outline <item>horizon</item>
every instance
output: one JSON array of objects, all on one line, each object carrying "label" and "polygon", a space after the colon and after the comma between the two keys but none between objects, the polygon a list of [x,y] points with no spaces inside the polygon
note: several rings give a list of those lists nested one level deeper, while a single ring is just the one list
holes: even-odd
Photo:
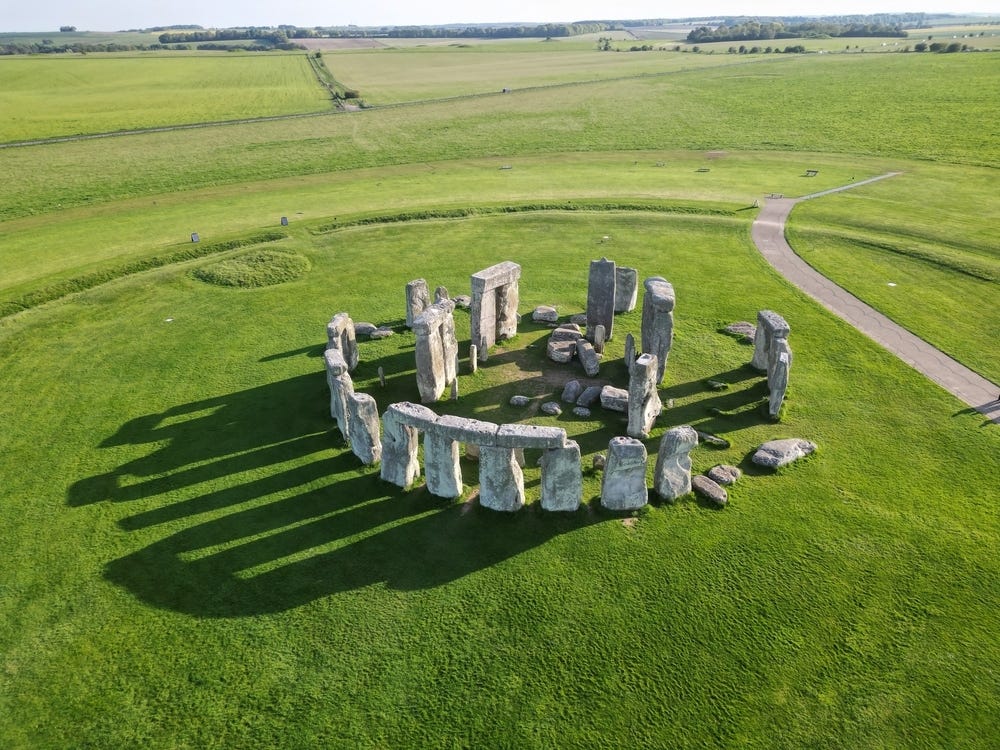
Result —
[{"label": "horizon", "polygon": [[474,21],[466,4],[451,0],[434,0],[418,8],[380,0],[372,0],[362,8],[339,3],[321,4],[313,0],[289,0],[278,7],[264,0],[220,0],[210,6],[193,0],[176,0],[166,12],[158,3],[99,0],[87,5],[58,0],[39,6],[28,4],[5,10],[1,33],[57,32],[61,26],[75,26],[79,31],[107,32],[194,24],[206,29],[256,26],[271,27],[286,25],[303,28],[324,27],[461,26],[500,25],[523,26],[590,21],[675,20],[744,17],[753,18],[859,16],[911,13],[922,13],[933,16],[1000,16],[999,0],[964,0],[958,10],[931,10],[925,0],[888,0],[875,6],[865,0],[836,0],[824,3],[822,10],[787,0],[763,0],[748,12],[747,4],[725,0],[714,3],[708,13],[700,4],[684,2],[672,7],[669,15],[663,13],[663,4],[649,0],[626,0],[622,2],[557,0],[541,3],[518,0],[503,3],[490,1],[477,6]]}]

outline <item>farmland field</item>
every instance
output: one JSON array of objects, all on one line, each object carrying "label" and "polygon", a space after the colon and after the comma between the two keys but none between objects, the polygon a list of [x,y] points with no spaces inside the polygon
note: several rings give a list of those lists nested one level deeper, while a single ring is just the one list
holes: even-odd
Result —
[{"label": "farmland field", "polygon": [[[520,52],[513,44],[323,53],[339,81],[390,98],[454,96],[496,86],[475,60],[511,60],[510,78],[575,84],[301,119],[0,149],[0,540],[0,743],[4,748],[237,747],[991,748],[1000,732],[1000,517],[995,513],[1000,433],[979,415],[805,297],[769,267],[749,240],[755,202],[772,193],[803,195],[896,170],[901,176],[796,206],[787,236],[805,259],[966,364],[997,380],[999,148],[996,55],[783,55],[742,65],[730,56],[659,53],[663,59],[715,58],[708,68],[585,83],[596,70],[582,51]],[[404,284],[415,277],[467,294],[469,274],[504,259],[522,264],[519,334],[470,373],[468,313],[457,310],[460,399],[433,405],[439,413],[563,427],[583,449],[584,507],[572,514],[542,513],[536,451],[525,456],[526,509],[505,515],[478,507],[478,464],[463,458],[464,495],[453,501],[394,487],[356,460],[332,422],[323,365],[324,325],[335,312],[394,327],[394,337],[362,341],[355,385],[379,404],[416,399],[413,333],[402,324]],[[538,407],[583,371],[544,359],[547,328],[529,320],[535,304],[556,304],[563,319],[585,309],[588,261],[602,256],[671,281],[677,292],[676,335],[660,397],[668,405],[645,445],[653,455],[665,429],[683,423],[728,439],[729,448],[696,447],[693,471],[731,462],[746,471],[721,512],[691,498],[621,516],[599,508],[601,474],[591,462],[625,426],[618,412],[542,416]],[[778,424],[761,413],[767,385],[748,365],[752,349],[719,330],[769,307],[789,319],[794,360],[786,411]],[[763,440],[796,436],[817,442],[817,455],[773,474],[748,460]],[[625,384],[624,333],[639,333],[638,309],[617,317],[598,380]],[[220,285],[237,268],[280,283],[247,290]],[[100,116],[86,85],[78,91],[83,129],[100,130]],[[108,57],[123,81],[148,59]],[[347,81],[336,65],[342,58],[357,66]],[[532,399],[527,409],[508,404],[515,393]],[[91,57],[29,64],[90,64]],[[238,67],[262,58],[217,58]]]},{"label": "farmland field", "polygon": [[230,53],[174,54],[170,56],[148,56],[90,55],[84,58],[65,56],[26,56],[0,57],[0,142],[254,117],[322,111],[330,109],[329,95],[318,87],[304,54],[243,55]]}]

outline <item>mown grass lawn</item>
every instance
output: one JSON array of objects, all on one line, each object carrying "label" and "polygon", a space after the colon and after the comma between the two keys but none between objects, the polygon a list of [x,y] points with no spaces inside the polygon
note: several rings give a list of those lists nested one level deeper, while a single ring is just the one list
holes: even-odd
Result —
[{"label": "mown grass lawn", "polygon": [[[929,745],[987,746],[996,732],[995,631],[998,526],[990,508],[997,436],[954,400],[786,286],[747,244],[747,220],[603,213],[525,215],[351,228],[283,243],[309,258],[313,270],[296,282],[249,291],[205,284],[180,266],[133,277],[18,317],[0,337],[3,437],[2,533],[7,548],[0,632],[0,736],[6,746],[361,746],[697,746],[741,743],[767,747],[907,745],[917,735]],[[402,287],[416,272],[458,294],[472,271],[505,257],[522,263],[522,311],[545,301],[567,314],[583,309],[588,259],[602,254],[673,281],[678,291],[677,337],[662,395],[675,401],[648,442],[651,452],[665,427],[685,422],[730,438],[731,450],[696,449],[695,471],[729,460],[749,470],[722,513],[690,501],[652,507],[628,525],[594,507],[599,477],[587,470],[586,508],[564,517],[537,511],[538,474],[529,453],[529,508],[512,516],[393,487],[353,460],[331,425],[321,358],[324,322],[342,308],[359,320],[390,323],[402,317]],[[545,364],[540,352],[546,330],[528,324],[474,376],[463,364],[459,401],[438,408],[505,422],[529,416],[506,405],[512,392],[548,398],[576,369]],[[746,368],[751,349],[716,330],[767,305],[791,321],[795,366],[786,422],[774,425],[760,416],[761,380]],[[363,344],[356,382],[384,405],[416,394],[410,333]],[[820,443],[818,455],[775,476],[752,470],[746,456],[762,440],[794,434]],[[620,415],[596,411],[594,419],[529,417],[533,422],[562,425],[584,445],[585,461],[621,429]],[[638,329],[636,312],[621,317],[601,377],[620,382],[624,332]],[[720,395],[703,384],[711,376],[733,384]],[[468,318],[458,313],[461,350],[467,350]],[[379,364],[390,377],[385,390],[376,385]],[[476,465],[464,463],[468,485],[474,486]]]}]

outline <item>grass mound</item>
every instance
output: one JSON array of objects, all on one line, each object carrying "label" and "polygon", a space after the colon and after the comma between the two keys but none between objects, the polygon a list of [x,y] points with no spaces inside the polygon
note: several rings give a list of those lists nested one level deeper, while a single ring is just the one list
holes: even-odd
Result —
[{"label": "grass mound", "polygon": [[311,269],[311,263],[305,256],[295,253],[268,249],[251,251],[207,265],[192,272],[196,278],[207,283],[228,287],[255,288],[276,285],[300,278]]}]

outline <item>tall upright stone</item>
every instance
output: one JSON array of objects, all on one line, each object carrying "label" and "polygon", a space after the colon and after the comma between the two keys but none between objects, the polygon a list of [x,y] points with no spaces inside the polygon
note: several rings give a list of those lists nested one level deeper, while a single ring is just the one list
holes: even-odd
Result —
[{"label": "tall upright stone", "polygon": [[658,364],[655,356],[650,354],[642,354],[636,360],[630,369],[628,404],[628,421],[627,434],[634,438],[644,439],[648,437],[656,419],[662,411],[662,404],[657,389],[657,380]]},{"label": "tall upright stone", "polygon": [[602,259],[590,261],[588,281],[587,310],[587,335],[592,341],[596,325],[603,325],[606,339],[611,340],[613,336],[613,331],[616,291],[616,263],[603,257]]},{"label": "tall upright stone", "polygon": [[766,371],[769,366],[772,341],[776,338],[787,339],[790,333],[790,327],[783,317],[777,313],[770,310],[762,310],[757,312],[757,325],[754,340],[754,352],[751,362],[751,366],[759,371]]},{"label": "tall upright stone", "polygon": [[353,372],[357,367],[359,360],[359,356],[356,339],[356,334],[354,322],[346,312],[340,312],[335,315],[327,325],[327,349],[339,349],[343,354],[349,372]]},{"label": "tall upright stone", "polygon": [[420,474],[420,466],[418,458],[418,429],[406,422],[400,417],[400,404],[391,404],[382,417],[383,430],[382,441],[382,461],[380,469],[380,478],[405,489],[411,486]]},{"label": "tall upright stone", "polygon": [[654,489],[661,498],[671,501],[691,492],[691,462],[689,453],[698,443],[698,433],[691,427],[686,425],[669,429],[661,439],[654,471]]},{"label": "tall upright stone", "polygon": [[436,402],[442,395],[447,387],[457,379],[456,367],[458,348],[453,315],[454,303],[448,299],[430,306],[414,319],[412,327],[416,338],[415,350],[417,383],[421,398],[424,403]]},{"label": "tall upright stone", "polygon": [[380,423],[377,405],[374,398],[368,394],[362,393],[353,393],[348,400],[350,431],[350,442],[352,451],[364,464],[369,465],[376,463],[380,460],[382,452],[380,433]]},{"label": "tall upright stone", "polygon": [[324,359],[330,396],[330,412],[345,440],[350,440],[349,400],[354,393],[353,381],[348,372],[348,366],[340,349],[327,349],[324,354]]},{"label": "tall upright stone", "polygon": [[444,414],[425,432],[424,451],[424,468],[428,492],[436,496],[446,498],[456,498],[462,494],[462,480],[459,444],[452,429],[457,423],[466,421]]},{"label": "tall upright stone", "polygon": [[613,510],[632,510],[644,506],[648,500],[648,492],[646,484],[647,456],[645,445],[637,439],[625,437],[615,437],[609,443],[607,458],[602,478],[601,503],[603,507]]},{"label": "tall upright stone", "polygon": [[524,506],[524,490],[523,473],[515,457],[514,448],[490,446],[482,445],[480,449],[479,468],[480,494],[480,505],[497,511],[514,512]]},{"label": "tall upright stone", "polygon": [[487,361],[489,349],[498,341],[511,338],[517,334],[517,309],[519,302],[519,282],[521,267],[517,264],[510,261],[505,261],[471,275],[472,298],[470,308],[471,343],[476,346],[479,361]]},{"label": "tall upright stone", "polygon": [[662,382],[673,338],[673,312],[675,304],[674,286],[661,277],[651,277],[644,281],[645,292],[643,302],[641,333],[642,352],[656,356],[658,364],[656,384]]},{"label": "tall upright stone", "polygon": [[579,446],[575,441],[567,440],[562,448],[552,448],[544,451],[541,458],[541,473],[542,477],[541,506],[544,510],[557,511],[576,511],[582,502],[582,481],[581,454]]},{"label": "tall upright stone", "polygon": [[781,406],[786,394],[789,380],[789,374],[792,361],[792,353],[786,338],[776,338],[772,340],[768,372],[769,402],[769,414],[771,418],[777,419],[780,414]]},{"label": "tall upright stone", "polygon": [[632,333],[628,333],[625,338],[624,353],[624,360],[626,367],[630,370],[636,359],[636,352],[635,339]]},{"label": "tall upright stone", "polygon": [[629,312],[635,309],[637,303],[638,281],[638,270],[633,268],[618,266],[616,272],[615,304],[614,309],[615,313]]},{"label": "tall upright stone", "polygon": [[428,285],[425,279],[422,278],[409,281],[406,286],[406,326],[412,328],[414,320],[431,304]]}]

